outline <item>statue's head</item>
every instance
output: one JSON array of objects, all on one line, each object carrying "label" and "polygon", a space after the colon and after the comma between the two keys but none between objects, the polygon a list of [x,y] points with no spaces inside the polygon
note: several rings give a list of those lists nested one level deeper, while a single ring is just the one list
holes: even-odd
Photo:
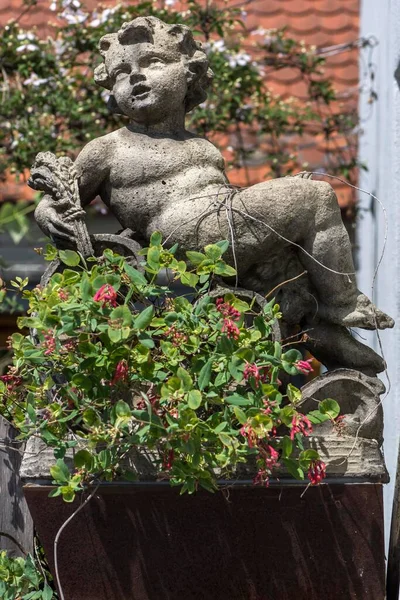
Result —
[{"label": "statue's head", "polygon": [[99,45],[104,61],[95,71],[95,82],[111,91],[112,97],[120,112],[138,121],[161,118],[163,111],[182,106],[186,113],[207,98],[206,90],[212,79],[212,72],[209,67],[207,56],[199,43],[195,41],[189,28],[181,24],[169,25],[154,17],[139,17],[128,23],[125,23],[117,33],[108,34],[101,38]]}]

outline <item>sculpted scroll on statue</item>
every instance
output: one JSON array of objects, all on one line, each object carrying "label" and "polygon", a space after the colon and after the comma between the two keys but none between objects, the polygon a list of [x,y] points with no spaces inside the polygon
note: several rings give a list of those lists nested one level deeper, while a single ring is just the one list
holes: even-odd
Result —
[{"label": "sculpted scroll on statue", "polygon": [[[160,230],[167,246],[178,243],[182,250],[196,250],[222,239],[230,240],[230,263],[237,269],[239,286],[265,294],[274,288],[284,316],[287,332],[312,329],[304,344],[330,368],[341,366],[352,368],[373,376],[384,368],[383,360],[374,352],[353,338],[346,328],[384,329],[395,325],[392,319],[374,307],[370,300],[357,290],[349,238],[342,221],[335,193],[329,184],[302,176],[282,178],[264,182],[245,189],[237,189],[230,185],[224,171],[224,160],[214,144],[185,130],[185,114],[206,99],[206,90],[212,79],[206,54],[189,29],[182,25],[168,25],[153,17],[140,17],[123,25],[118,32],[104,36],[100,41],[100,52],[104,61],[95,71],[96,82],[111,91],[110,104],[113,110],[130,118],[127,126],[92,141],[83,148],[75,163],[81,205],[85,206],[99,195],[125,230],[122,235],[130,235],[141,244],[147,243],[153,231]],[[38,165],[32,169],[31,186],[50,192],[38,204],[35,216],[40,227],[60,247],[75,247],[77,242],[73,216],[80,217],[82,207],[69,208],[69,216],[53,192],[44,186]]]}]

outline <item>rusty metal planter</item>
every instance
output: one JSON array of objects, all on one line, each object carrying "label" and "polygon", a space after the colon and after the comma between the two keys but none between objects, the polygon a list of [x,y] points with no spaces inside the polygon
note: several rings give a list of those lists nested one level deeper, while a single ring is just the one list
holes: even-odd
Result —
[{"label": "rusty metal planter", "polygon": [[[180,496],[179,491],[164,483],[106,484],[101,486],[96,495],[65,529],[59,543],[59,571],[66,600],[247,600],[384,600],[384,555],[382,485],[369,483],[330,483],[316,488],[309,488],[303,497],[304,485],[276,485],[267,489],[244,486],[231,486],[215,494],[200,491],[194,496]],[[25,486],[24,491],[36,527],[52,568],[54,539],[60,526],[79,505],[79,500],[70,505],[58,498],[48,499],[49,485],[35,483]]]}]

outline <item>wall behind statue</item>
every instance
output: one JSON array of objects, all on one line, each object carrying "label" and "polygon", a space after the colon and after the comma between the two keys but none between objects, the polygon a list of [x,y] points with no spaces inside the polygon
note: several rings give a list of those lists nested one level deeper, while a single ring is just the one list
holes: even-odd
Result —
[{"label": "wall behind statue", "polygon": [[[374,67],[376,71],[376,90],[379,98],[372,111],[366,97],[361,97],[360,104],[362,128],[359,144],[360,159],[368,165],[369,170],[360,175],[360,186],[374,193],[385,206],[387,219],[380,204],[365,194],[361,194],[358,228],[359,257],[359,288],[371,297],[371,288],[375,268],[379,260],[386,239],[385,220],[388,225],[386,251],[375,282],[373,298],[378,307],[392,316],[397,322],[395,329],[381,333],[381,339],[391,385],[389,393],[384,400],[385,422],[385,457],[391,480],[385,491],[385,527],[388,541],[400,429],[400,91],[394,75],[400,60],[400,3],[387,0],[363,0],[361,8],[361,36],[374,35],[379,42],[374,58]],[[369,335],[369,339],[379,353],[379,341],[375,335]],[[361,76],[366,64],[360,64]],[[384,376],[383,381],[388,385]]]}]

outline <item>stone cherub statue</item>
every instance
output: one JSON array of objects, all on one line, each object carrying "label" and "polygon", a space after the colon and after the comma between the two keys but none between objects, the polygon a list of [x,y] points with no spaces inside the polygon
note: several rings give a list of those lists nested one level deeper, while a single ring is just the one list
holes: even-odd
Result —
[{"label": "stone cherub statue", "polygon": [[[185,114],[206,98],[206,90],[212,78],[206,54],[185,25],[167,25],[155,17],[140,17],[123,25],[117,33],[105,35],[100,41],[100,51],[105,61],[95,70],[96,82],[111,91],[110,102],[115,110],[129,117],[129,125],[92,141],[83,148],[74,165],[81,205],[85,206],[99,195],[119,221],[124,230],[139,243],[146,243],[154,230],[160,231],[167,245],[177,243],[183,250],[194,250],[222,239],[231,240],[231,263],[237,267],[239,286],[265,294],[276,287],[288,333],[296,326],[313,328],[305,343],[329,367],[354,367],[368,375],[375,375],[384,368],[381,357],[349,335],[348,326],[372,329],[393,327],[393,320],[375,307],[356,287],[350,242],[342,221],[335,193],[330,184],[301,177],[287,177],[264,182],[245,189],[234,189],[227,180],[222,156],[212,143],[187,131],[185,127]],[[81,218],[82,208],[70,209],[66,218],[64,205],[51,193],[44,196],[36,210],[36,219],[41,228],[60,247],[74,247],[77,241],[73,218]],[[31,186],[49,191],[46,187],[34,166],[31,179]],[[280,284],[289,279],[295,280],[279,288]]]},{"label": "stone cherub statue", "polygon": [[[185,130],[185,114],[204,100],[212,77],[206,54],[185,25],[169,25],[153,17],[140,17],[123,25],[118,32],[104,36],[100,41],[100,51],[105,61],[95,71],[96,82],[111,91],[110,103],[113,109],[130,118],[128,126],[89,142],[75,161],[40,152],[32,169],[30,185],[46,192],[35,213],[38,224],[58,247],[76,247],[84,254],[94,253],[92,244],[124,242],[134,252],[138,245],[147,243],[152,232],[160,230],[167,246],[178,243],[182,250],[195,250],[222,239],[231,240],[230,263],[237,268],[237,286],[265,295],[273,289],[283,313],[283,337],[299,336],[305,348],[328,367],[328,373],[315,379],[303,389],[303,403],[312,408],[316,400],[331,396],[339,401],[345,413],[341,431],[346,436],[343,444],[332,422],[323,424],[322,439],[333,437],[335,452],[344,444],[342,454],[354,452],[353,435],[363,438],[358,449],[361,459],[350,464],[357,475],[385,479],[386,473],[379,447],[382,440],[382,410],[378,396],[385,389],[376,375],[384,369],[383,358],[351,336],[347,328],[383,329],[393,327],[394,321],[379,310],[357,289],[349,239],[342,221],[336,197],[330,185],[304,176],[288,177],[264,182],[245,189],[235,189],[226,179],[223,157],[210,142]],[[92,201],[98,194],[123,227],[122,235],[89,236],[85,227],[83,207]],[[332,466],[334,474],[349,472],[347,458]]]}]

